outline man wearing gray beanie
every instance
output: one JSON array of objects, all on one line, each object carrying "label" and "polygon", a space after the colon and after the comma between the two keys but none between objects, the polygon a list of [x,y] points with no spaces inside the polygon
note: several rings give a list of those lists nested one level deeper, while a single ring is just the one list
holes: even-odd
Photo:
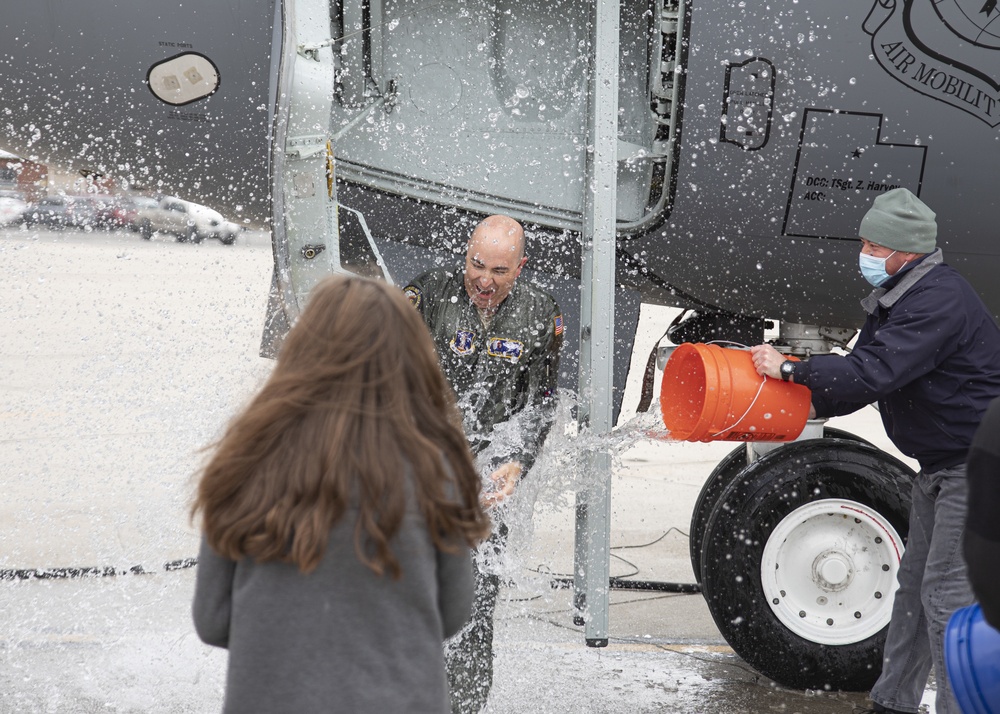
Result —
[{"label": "man wearing gray beanie", "polygon": [[968,281],[944,262],[937,244],[936,214],[907,188],[898,188],[879,195],[860,223],[859,271],[876,289],[861,302],[867,318],[849,355],[816,355],[802,362],[788,361],[769,344],[750,349],[759,374],[807,385],[812,391],[813,416],[823,418],[848,414],[877,401],[887,435],[901,452],[917,460],[921,468],[913,484],[908,539],[897,576],[898,584],[884,649],[882,674],[871,690],[872,712],[917,713],[932,665],[937,680],[936,714],[962,714],[948,683],[944,658],[944,632],[952,612],[974,601],[961,551],[967,511],[966,459],[977,428],[991,402],[1000,395],[1000,327]]}]

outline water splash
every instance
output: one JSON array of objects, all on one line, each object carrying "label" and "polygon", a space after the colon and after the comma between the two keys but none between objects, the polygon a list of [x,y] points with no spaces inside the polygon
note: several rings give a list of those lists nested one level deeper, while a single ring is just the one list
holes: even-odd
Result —
[{"label": "water splash", "polygon": [[[578,493],[586,491],[604,495],[610,487],[612,472],[623,467],[622,456],[638,443],[652,439],[670,440],[657,411],[636,415],[609,434],[596,434],[580,427],[576,417],[580,398],[574,393],[564,389],[558,396],[553,425],[532,469],[522,479],[514,495],[507,499],[492,515],[495,522],[503,522],[509,530],[506,548],[497,553],[484,546],[481,551],[481,559],[488,571],[497,574],[512,587],[538,593],[548,591],[549,577],[526,568],[526,557],[533,545],[536,516],[573,507]],[[519,427],[520,420],[515,419],[494,430],[491,445],[480,454],[479,462],[483,476],[487,477],[497,453],[506,453],[524,446]],[[595,472],[591,466],[594,456],[606,452],[610,457],[610,472]],[[530,409],[520,415],[521,420],[534,418]]]}]

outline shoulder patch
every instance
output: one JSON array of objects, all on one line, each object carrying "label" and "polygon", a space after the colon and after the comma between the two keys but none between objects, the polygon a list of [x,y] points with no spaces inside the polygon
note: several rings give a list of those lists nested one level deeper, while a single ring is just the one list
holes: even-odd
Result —
[{"label": "shoulder patch", "polygon": [[420,289],[412,285],[410,285],[403,289],[404,294],[409,300],[414,307],[419,308],[422,300],[422,293]]},{"label": "shoulder patch", "polygon": [[554,334],[558,336],[562,334],[564,329],[563,324],[563,320],[562,315],[557,315],[554,319]]}]

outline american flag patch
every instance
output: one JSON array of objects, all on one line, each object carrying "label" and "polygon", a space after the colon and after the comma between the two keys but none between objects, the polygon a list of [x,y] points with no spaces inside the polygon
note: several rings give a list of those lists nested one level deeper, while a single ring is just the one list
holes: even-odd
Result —
[{"label": "american flag patch", "polygon": [[554,332],[557,336],[563,334],[563,320],[561,315],[557,315],[554,319]]}]

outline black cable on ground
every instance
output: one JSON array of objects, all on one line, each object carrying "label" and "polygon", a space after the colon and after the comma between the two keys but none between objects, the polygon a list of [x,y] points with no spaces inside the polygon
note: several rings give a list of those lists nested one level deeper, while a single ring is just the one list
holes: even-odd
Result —
[{"label": "black cable on ground", "polygon": [[[613,590],[646,591],[664,592],[686,594],[696,594],[701,592],[701,586],[697,583],[680,583],[663,581],[641,580],[634,580],[612,576],[609,580],[609,588]],[[558,577],[551,580],[551,586],[555,589],[567,589],[573,587],[574,579],[570,577]]]},{"label": "black cable on ground", "polygon": [[[116,568],[112,566],[68,567],[43,568],[35,569],[8,569],[0,570],[0,581],[50,580],[61,579],[72,579],[90,577],[108,577],[124,575],[138,575],[155,573],[156,571],[147,570],[140,564],[127,569]],[[190,568],[197,564],[197,558],[186,558],[178,560],[164,563],[163,570],[168,572]]]},{"label": "black cable on ground", "polygon": [[[146,570],[142,565],[136,565],[126,569],[121,569],[110,566],[61,567],[32,569],[0,569],[0,582],[9,581],[71,579],[89,577],[110,577],[124,575],[134,575],[151,574],[158,571]],[[612,552],[612,555],[633,568],[633,572],[627,576],[613,576],[609,578],[609,588],[615,590],[649,591],[694,594],[702,592],[699,583],[680,583],[646,580],[631,580],[631,575],[638,574],[639,570],[634,564]],[[192,557],[171,561],[164,564],[163,571],[168,572],[190,568],[197,565],[197,558]],[[648,547],[662,540],[673,530],[686,537],[688,535],[673,526],[656,539],[645,544],[614,546],[610,550],[632,549]],[[555,576],[550,579],[551,586],[556,589],[573,587],[574,579],[569,576]],[[544,574],[536,569],[531,569],[537,573]]]},{"label": "black cable on ground", "polygon": [[696,594],[702,591],[700,583],[681,583],[664,581],[644,580],[634,580],[612,577],[608,579],[610,589],[615,590],[647,591],[666,592],[686,594]]},{"label": "black cable on ground", "polygon": [[[664,592],[686,594],[696,594],[702,592],[701,585],[697,583],[682,583],[648,580],[632,580],[631,576],[641,571],[635,564],[612,552],[612,556],[633,568],[633,572],[626,576],[610,576],[609,581],[609,588],[615,590]],[[671,527],[660,536],[650,542],[641,544],[613,546],[611,550],[635,549],[648,547],[662,541],[672,530],[685,537],[690,536],[676,527]],[[549,582],[553,589],[568,589],[574,586],[574,577],[567,575],[553,575]],[[537,569],[532,569],[535,573],[546,574]]]}]

